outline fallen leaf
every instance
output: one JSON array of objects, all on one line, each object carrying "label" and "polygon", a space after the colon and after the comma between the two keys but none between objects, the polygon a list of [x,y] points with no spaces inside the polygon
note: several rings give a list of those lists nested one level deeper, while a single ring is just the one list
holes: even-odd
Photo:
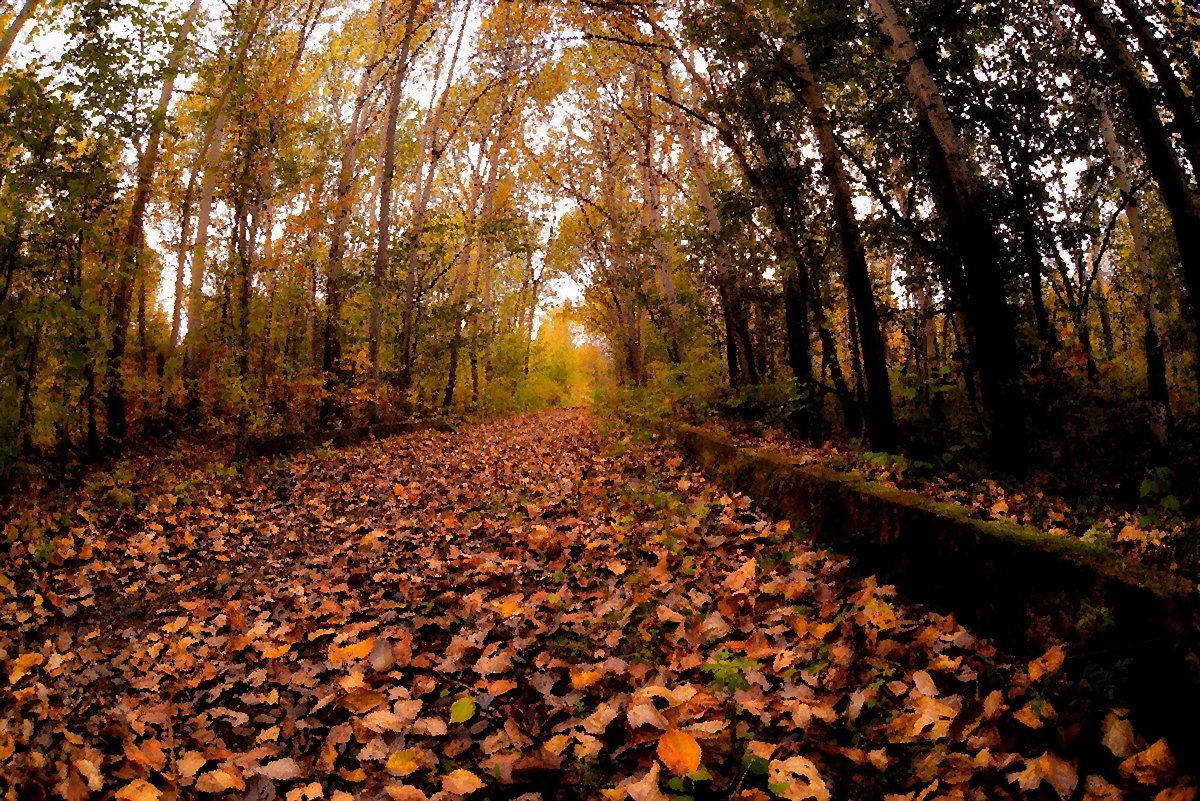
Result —
[{"label": "fallen leaf", "polygon": [[289,780],[303,777],[303,772],[293,758],[284,758],[270,762],[258,769],[257,774],[273,780]]},{"label": "fallen leaf", "polygon": [[446,792],[461,795],[469,795],[481,789],[485,786],[483,781],[474,774],[464,769],[457,769],[442,778],[442,789]]},{"label": "fallen leaf", "polygon": [[340,704],[348,710],[357,714],[363,714],[378,707],[386,702],[387,696],[381,692],[365,688],[361,688],[349,693],[341,699]]},{"label": "fallen leaf", "polygon": [[162,796],[162,792],[157,788],[144,779],[136,779],[115,792],[115,798],[125,801],[158,801]]},{"label": "fallen leaf", "polygon": [[1135,732],[1130,722],[1110,711],[1101,724],[1102,738],[1102,744],[1112,752],[1118,758],[1125,759],[1131,756],[1135,750]]},{"label": "fallen leaf", "polygon": [[204,764],[208,761],[201,753],[194,751],[186,751],[183,756],[179,758],[176,764],[176,768],[179,776],[189,779],[193,778]]},{"label": "fallen leaf", "polygon": [[232,789],[240,790],[245,788],[245,783],[241,778],[227,769],[219,768],[201,774],[196,781],[195,788],[198,792],[211,793],[220,793]]},{"label": "fallen leaf", "polygon": [[453,724],[463,723],[472,719],[476,713],[476,703],[474,699],[470,697],[465,697],[457,700],[451,705],[450,712],[450,722]]},{"label": "fallen leaf", "polygon": [[775,795],[793,801],[830,801],[830,793],[815,764],[803,756],[794,756],[784,760],[770,760],[768,770],[768,786]]},{"label": "fallen leaf", "polygon": [[657,751],[658,756],[669,770],[677,776],[685,776],[695,771],[700,767],[702,755],[701,748],[693,736],[677,729],[671,729],[661,735],[658,742]]},{"label": "fallen leaf", "polygon": [[367,658],[372,652],[375,646],[375,638],[372,637],[354,644],[346,646],[338,646],[332,643],[328,650],[328,661],[335,666],[340,666],[349,662]]},{"label": "fallen leaf", "polygon": [[12,661],[8,677],[10,685],[14,685],[22,678],[27,675],[36,667],[42,664],[45,660],[44,656],[39,653],[28,653],[20,656]]},{"label": "fallen leaf", "polygon": [[1128,758],[1119,765],[1120,775],[1146,785],[1162,785],[1174,778],[1176,771],[1176,761],[1165,740],[1161,739],[1147,749]]}]

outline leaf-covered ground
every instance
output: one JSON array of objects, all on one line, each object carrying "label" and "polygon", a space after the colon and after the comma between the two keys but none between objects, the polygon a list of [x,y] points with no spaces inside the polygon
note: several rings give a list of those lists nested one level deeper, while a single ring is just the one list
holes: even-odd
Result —
[{"label": "leaf-covered ground", "polygon": [[1121,798],[1194,799],[1196,792],[1166,743],[1145,741],[1122,714],[1090,705],[1072,686],[1073,661],[1056,648],[1032,663],[1012,661],[947,618],[907,604],[833,555],[806,547],[789,530],[686,469],[674,452],[597,426],[585,411],[562,411],[505,420],[458,433],[415,435],[333,453],[305,455],[235,476],[198,468],[182,481],[147,462],[130,465],[134,487],[97,504],[87,488],[54,545],[16,541],[2,565],[0,768],[6,797],[219,798],[593,798],[896,799]]}]

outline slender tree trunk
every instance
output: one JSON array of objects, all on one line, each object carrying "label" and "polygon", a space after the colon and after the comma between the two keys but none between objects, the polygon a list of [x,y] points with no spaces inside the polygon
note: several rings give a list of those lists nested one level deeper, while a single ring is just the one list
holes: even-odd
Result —
[{"label": "slender tree trunk", "polygon": [[197,215],[196,234],[192,252],[192,269],[187,310],[189,335],[185,342],[185,374],[194,375],[196,367],[197,336],[202,324],[203,283],[205,278],[209,228],[218,175],[217,166],[220,156],[227,108],[238,82],[251,45],[265,16],[265,5],[257,5],[255,16],[249,28],[242,36],[236,52],[231,62],[221,91],[211,111],[212,115],[196,169],[203,172],[200,194],[200,204]]},{"label": "slender tree trunk", "polygon": [[201,0],[193,0],[173,48],[166,67],[166,75],[153,116],[146,146],[138,162],[131,211],[122,233],[117,255],[119,259],[113,306],[113,334],[107,360],[106,422],[109,436],[116,440],[124,439],[127,433],[126,401],[122,371],[122,362],[125,354],[133,287],[139,273],[139,262],[144,243],[144,219],[153,188],[153,179],[157,169],[162,137],[177,75],[186,50],[192,27],[200,9]]},{"label": "slender tree trunk", "polygon": [[[1153,94],[1141,78],[1139,66],[1119,33],[1094,0],[1070,0],[1072,4],[1101,47],[1111,70],[1126,99],[1129,114],[1141,140],[1148,168],[1154,177],[1171,220],[1179,252],[1183,276],[1190,300],[1193,331],[1200,336],[1200,211],[1185,172],[1158,112]],[[1200,350],[1197,354],[1197,378],[1200,378]]]},{"label": "slender tree trunk", "polygon": [[1117,138],[1111,116],[1106,109],[1101,108],[1101,132],[1124,205],[1124,212],[1129,227],[1142,285],[1141,300],[1145,321],[1144,352],[1147,368],[1147,396],[1152,408],[1153,433],[1160,444],[1166,445],[1171,425],[1171,409],[1161,325],[1159,300],[1148,238],[1124,151]]},{"label": "slender tree trunk", "polygon": [[377,390],[380,378],[380,348],[382,301],[390,255],[391,241],[392,185],[395,167],[396,136],[404,84],[408,75],[411,41],[415,26],[419,0],[414,0],[409,4],[400,50],[389,94],[382,149],[377,236],[377,246],[372,275],[372,299],[368,330],[370,370],[373,387],[372,400],[372,418],[377,415],[374,405],[374,394]]},{"label": "slender tree trunk", "polygon": [[199,330],[202,322],[203,286],[205,280],[209,230],[218,177],[217,165],[220,155],[225,116],[223,108],[215,109],[215,115],[206,134],[206,144],[197,168],[203,170],[194,244],[192,248],[191,267],[191,277],[187,309],[188,336],[185,342],[185,372],[191,373],[195,372]]},{"label": "slender tree trunk", "polygon": [[[847,174],[839,152],[831,119],[819,86],[801,47],[793,41],[788,50],[788,56],[800,86],[800,94],[808,110],[820,153],[823,173],[830,191],[843,266],[843,275],[857,324],[858,346],[861,352],[863,375],[865,379],[868,440],[873,450],[893,453],[898,447],[884,339],[864,246],[854,208],[854,199]],[[794,36],[790,23],[780,16],[785,31]]]},{"label": "slender tree trunk", "polygon": [[334,396],[340,379],[341,363],[341,274],[353,203],[353,195],[359,148],[364,134],[364,117],[369,94],[378,78],[374,68],[385,34],[383,23],[385,4],[381,3],[379,13],[379,28],[370,63],[365,68],[357,87],[350,123],[344,139],[334,199],[334,217],[330,238],[326,272],[325,315],[321,366],[325,377],[325,395],[320,410],[320,422],[327,426],[339,411],[341,405]]},{"label": "slender tree trunk", "polygon": [[891,0],[868,0],[888,44],[894,61],[901,71],[916,114],[930,140],[935,182],[941,186],[937,195],[963,266],[961,276],[952,271],[948,277],[969,325],[968,337],[983,392],[988,438],[992,455],[1001,466],[1016,469],[1023,463],[1025,414],[1017,383],[1019,375],[1015,334],[1002,275],[997,237],[984,210],[968,158],[935,79],[899,19]]},{"label": "slender tree trunk", "polygon": [[[405,294],[400,341],[401,361],[398,388],[402,396],[412,387],[416,349],[417,303],[420,284],[418,273],[420,262],[420,247],[426,221],[433,185],[444,149],[438,147],[436,142],[449,101],[451,85],[469,18],[470,2],[464,12],[446,74],[446,84],[431,110],[423,132],[417,191],[413,208],[408,257],[406,263]],[[437,86],[444,64],[445,50],[440,55],[433,85]]]},{"label": "slender tree trunk", "polygon": [[180,240],[178,250],[174,286],[171,331],[168,347],[168,355],[174,355],[181,338],[184,295],[187,290],[185,278],[189,248],[192,210],[197,173],[193,169],[189,178],[180,212]]},{"label": "slender tree trunk", "polygon": [[1155,34],[1151,25],[1132,0],[1115,0],[1138,42],[1142,57],[1151,64],[1165,103],[1171,113],[1173,125],[1179,133],[1186,153],[1195,174],[1200,175],[1200,119],[1197,115],[1196,98],[1189,98],[1170,58]]},{"label": "slender tree trunk", "polygon": [[654,153],[653,106],[649,74],[643,71],[638,75],[642,85],[642,97],[644,125],[640,133],[642,141],[641,170],[643,202],[642,221],[647,234],[652,238],[657,271],[666,301],[668,322],[667,341],[669,359],[675,364],[681,364],[684,358],[684,350],[680,320],[680,311],[672,272],[671,254],[662,232],[661,192]]},{"label": "slender tree trunk", "polygon": [[[753,383],[751,343],[742,333],[745,327],[735,321],[742,313],[738,307],[739,295],[735,283],[731,257],[722,235],[722,227],[709,176],[691,122],[678,112],[675,121],[686,160],[695,181],[699,203],[704,213],[707,229],[714,242],[714,264],[718,287],[718,296],[726,322],[731,385],[738,386]],[[669,99],[677,106],[679,101],[673,77],[664,64],[663,73]],[[811,384],[812,377],[810,371],[805,377],[797,376],[797,380],[804,384]],[[810,360],[802,356],[805,362]]]},{"label": "slender tree trunk", "polygon": [[26,0],[9,24],[0,40],[0,68],[4,65],[14,43],[20,32],[36,12],[42,0]]}]

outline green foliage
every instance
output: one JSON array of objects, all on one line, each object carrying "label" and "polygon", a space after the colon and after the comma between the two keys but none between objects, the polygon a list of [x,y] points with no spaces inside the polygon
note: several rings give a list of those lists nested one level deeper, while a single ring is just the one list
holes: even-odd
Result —
[{"label": "green foliage", "polygon": [[730,692],[750,689],[750,684],[746,675],[747,671],[755,670],[761,667],[760,663],[752,659],[736,656],[726,649],[722,648],[713,654],[705,664],[701,666],[701,671],[710,675],[711,684],[716,688]]},{"label": "green foliage", "polygon": [[1166,467],[1158,467],[1149,469],[1139,488],[1139,495],[1146,511],[1141,520],[1141,525],[1153,525],[1176,524],[1181,522],[1181,507],[1179,499],[1172,491],[1173,471]]}]

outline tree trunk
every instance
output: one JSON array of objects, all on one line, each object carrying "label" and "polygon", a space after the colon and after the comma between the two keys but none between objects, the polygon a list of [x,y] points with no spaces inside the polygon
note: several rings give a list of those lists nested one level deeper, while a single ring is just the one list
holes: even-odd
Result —
[{"label": "tree trunk", "polygon": [[1122,198],[1142,284],[1141,302],[1145,319],[1144,352],[1147,368],[1147,397],[1152,408],[1153,432],[1160,445],[1165,445],[1168,439],[1171,422],[1171,410],[1165,358],[1162,341],[1159,300],[1148,238],[1124,151],[1118,141],[1111,116],[1106,109],[1101,108],[1101,132]]},{"label": "tree trunk", "polygon": [[[413,206],[408,257],[406,264],[405,293],[400,341],[401,361],[398,389],[403,396],[412,386],[416,344],[416,306],[420,287],[418,275],[421,239],[424,231],[433,185],[444,149],[437,148],[436,141],[448,103],[452,82],[469,17],[470,7],[468,2],[447,71],[447,82],[430,111],[421,140],[421,161],[418,166],[419,170],[416,195]],[[439,82],[449,41],[448,37],[439,55],[433,83],[435,88]]]},{"label": "tree trunk", "polygon": [[1189,99],[1180,79],[1168,55],[1152,29],[1150,24],[1132,0],[1116,0],[1116,4],[1121,11],[1139,44],[1141,54],[1151,65],[1158,83],[1162,90],[1163,99],[1172,116],[1173,125],[1180,135],[1184,149],[1192,166],[1194,174],[1200,175],[1200,120],[1197,116],[1197,107],[1194,98]]},{"label": "tree trunk", "polygon": [[377,246],[372,276],[372,299],[368,329],[369,355],[373,392],[377,390],[380,377],[380,348],[382,301],[390,254],[391,241],[392,185],[395,168],[396,137],[403,87],[408,73],[411,44],[420,0],[413,0],[409,6],[405,22],[404,33],[389,95],[382,149],[377,236]]},{"label": "tree trunk", "polygon": [[647,234],[652,238],[657,271],[666,301],[668,321],[667,342],[669,359],[676,365],[681,364],[684,358],[684,349],[680,321],[680,312],[671,266],[671,254],[662,232],[661,192],[654,154],[653,105],[649,74],[643,71],[638,76],[643,84],[642,95],[644,126],[639,132],[642,140],[641,169],[643,202],[642,221]]},{"label": "tree trunk", "polygon": [[152,119],[146,146],[138,160],[131,212],[123,230],[117,252],[118,264],[113,306],[113,334],[107,360],[106,422],[109,437],[119,441],[127,435],[126,401],[122,371],[122,363],[126,348],[133,287],[139,272],[139,263],[144,241],[144,218],[153,188],[153,180],[158,164],[162,137],[178,71],[186,50],[192,27],[200,9],[201,0],[193,0],[177,38],[166,66],[166,75]]},{"label": "tree trunk", "polygon": [[186,291],[185,278],[191,228],[192,205],[195,193],[196,173],[194,169],[189,177],[180,212],[180,236],[174,285],[171,331],[168,346],[168,354],[173,356],[180,342],[182,329],[183,297]]},{"label": "tree trunk", "polygon": [[194,374],[196,366],[197,344],[195,335],[201,328],[203,289],[206,267],[208,232],[218,176],[216,166],[220,156],[227,108],[238,81],[251,45],[265,14],[265,7],[259,6],[253,22],[242,38],[228,71],[225,82],[212,110],[212,116],[196,169],[205,173],[201,185],[199,210],[197,214],[196,237],[192,252],[192,265],[187,312],[189,335],[185,342],[185,373]]},{"label": "tree trunk", "polygon": [[968,336],[982,388],[988,439],[993,458],[1003,467],[1020,468],[1023,457],[1025,414],[1017,383],[1019,375],[1015,332],[1008,305],[999,259],[1001,249],[983,207],[967,155],[936,82],[899,19],[891,0],[868,0],[896,64],[900,68],[917,117],[929,138],[937,196],[962,264],[962,271],[950,270],[947,278],[962,308],[969,330]]},{"label": "tree trunk", "polygon": [[[742,333],[743,326],[729,323],[735,318],[742,316],[740,310],[733,307],[738,305],[739,295],[736,289],[731,257],[722,236],[722,227],[705,162],[702,156],[691,121],[678,112],[675,120],[686,159],[696,184],[699,203],[704,213],[707,229],[714,242],[714,264],[718,287],[718,295],[727,324],[728,356],[731,384],[735,386],[753,384],[751,343]],[[679,101],[673,78],[665,64],[662,69],[669,99],[677,105]],[[804,384],[811,383],[811,372],[802,379],[797,375],[797,380]],[[804,328],[807,335],[806,322]]]},{"label": "tree trunk", "polygon": [[[788,56],[797,78],[802,99],[808,110],[820,153],[823,173],[830,191],[843,266],[843,279],[849,295],[857,324],[858,344],[862,357],[862,367],[866,385],[866,415],[868,438],[873,451],[893,452],[898,448],[884,338],[861,234],[854,208],[854,198],[844,164],[840,156],[832,123],[823,95],[801,47],[793,41],[788,50]],[[790,22],[779,16],[784,32],[794,36]]]},{"label": "tree trunk", "polygon": [[[1179,252],[1184,280],[1191,303],[1192,326],[1196,334],[1200,336],[1200,210],[1193,195],[1187,176],[1159,115],[1153,95],[1140,76],[1140,68],[1117,30],[1093,0],[1071,0],[1072,4],[1103,50],[1109,66],[1128,103],[1128,112],[1141,140],[1148,168],[1154,177],[1171,220]],[[1197,353],[1197,367],[1200,368],[1200,352]]]},{"label": "tree trunk", "polygon": [[42,0],[25,0],[20,10],[9,24],[0,40],[0,67],[3,66],[19,33],[36,12]]}]

